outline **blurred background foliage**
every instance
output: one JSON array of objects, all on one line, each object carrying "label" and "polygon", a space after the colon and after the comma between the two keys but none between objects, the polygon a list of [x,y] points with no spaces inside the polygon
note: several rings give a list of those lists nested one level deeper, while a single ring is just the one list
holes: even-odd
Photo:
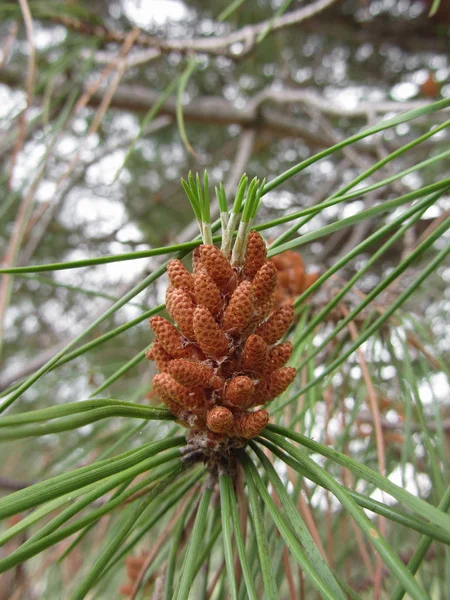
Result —
[{"label": "blurred background foliage", "polygon": [[[267,33],[244,28],[302,8],[307,3],[273,0],[243,1],[224,21],[219,18],[230,5],[227,1],[135,0],[43,2],[28,0],[34,30],[29,38],[18,2],[0,2],[0,181],[2,186],[0,248],[5,266],[58,263],[146,250],[189,240],[196,234],[190,207],[180,187],[180,177],[207,168],[213,185],[223,180],[231,197],[243,172],[269,181],[301,161],[385,118],[450,96],[450,8],[444,1],[430,18],[431,0],[342,0],[317,2],[317,14]],[[448,315],[450,267],[447,260],[408,301],[398,323],[382,330],[365,350],[384,423],[387,474],[416,492],[435,500],[420,421],[406,399],[416,396],[406,372],[417,382],[427,419],[439,433],[440,464],[445,466],[450,432],[448,361],[450,352]],[[1,391],[37,369],[125,293],[163,262],[160,257],[19,275],[1,281],[11,298],[2,307],[3,334]],[[448,119],[449,109],[398,126],[330,154],[265,196],[258,218],[260,224],[320,202],[376,162]],[[366,378],[354,353],[326,388],[310,388],[305,397],[310,416],[303,423],[305,433],[349,451],[376,470],[378,461]],[[25,410],[87,398],[151,342],[148,324],[144,321],[44,376],[18,400],[16,407]],[[118,418],[55,436],[10,442],[3,455],[1,486],[6,490],[90,461],[128,428]],[[450,156],[354,200],[325,209],[301,228],[304,234],[445,178],[449,174]],[[445,194],[366,272],[344,303],[350,309],[381,281],[449,214],[450,198]],[[322,273],[398,213],[383,214],[322,237],[300,249],[308,270]],[[164,275],[88,334],[87,343],[162,303],[167,282]],[[367,186],[449,149],[450,133],[445,129],[385,166],[364,182]],[[142,359],[106,388],[112,398],[147,402],[152,370]],[[338,275],[307,300],[314,314],[371,258],[367,252],[348,262]],[[446,244],[444,236],[377,300],[376,310],[384,311]],[[346,329],[344,338],[336,338],[301,373],[302,385],[315,376],[352,336]],[[436,586],[436,598],[448,597],[450,576],[439,588],[435,578],[449,567],[448,554],[441,552],[424,576]],[[308,498],[318,515],[336,510],[323,499]],[[339,312],[322,324],[315,345],[345,313]],[[22,210],[22,236],[11,257],[11,241]],[[161,438],[169,426],[146,424],[147,436]],[[414,548],[415,532],[399,543],[405,555]],[[271,241],[288,229],[285,223],[264,232]],[[346,563],[348,580],[364,582],[363,576]],[[195,67],[182,91],[179,84],[194,59]],[[47,591],[47,595],[29,596],[56,598],[59,592]],[[335,562],[340,563],[339,549],[336,537]],[[332,536],[326,549],[333,553]]]}]

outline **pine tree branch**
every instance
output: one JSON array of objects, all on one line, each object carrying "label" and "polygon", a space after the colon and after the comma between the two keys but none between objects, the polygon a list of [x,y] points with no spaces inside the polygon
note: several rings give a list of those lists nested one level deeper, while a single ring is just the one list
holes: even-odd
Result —
[{"label": "pine tree branch", "polygon": [[[151,36],[141,31],[135,42],[137,46],[156,49],[161,54],[169,53],[174,51],[182,53],[198,53],[225,56],[234,59],[239,59],[249,54],[257,44],[257,36],[270,28],[271,32],[277,31],[297,25],[315,16],[337,2],[337,0],[317,0],[313,3],[287,13],[275,19],[270,18],[254,25],[249,25],[223,36],[188,39],[162,39],[155,36]],[[81,34],[99,39],[106,43],[123,43],[127,33],[111,29],[103,25],[96,25],[73,18],[64,16],[58,17],[52,16],[51,20]],[[241,50],[232,50],[236,44],[242,44]],[[151,55],[152,60],[155,55]]]}]

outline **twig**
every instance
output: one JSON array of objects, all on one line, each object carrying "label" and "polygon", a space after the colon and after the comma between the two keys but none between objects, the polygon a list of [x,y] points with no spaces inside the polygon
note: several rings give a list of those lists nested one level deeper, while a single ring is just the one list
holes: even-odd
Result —
[{"label": "twig", "polygon": [[[113,78],[106,90],[102,90],[101,99],[98,108],[87,133],[83,141],[83,145],[78,150],[64,173],[59,178],[56,184],[57,190],[62,183],[72,172],[79,161],[81,154],[82,147],[85,146],[86,142],[97,130],[108,108],[122,78],[126,69],[126,63],[122,61],[119,65]],[[120,50],[120,58],[123,59],[128,53],[132,47],[138,34],[138,30],[134,28],[126,37]],[[89,100],[97,89],[94,85],[94,89],[90,88],[85,93],[77,104],[74,113],[76,114]],[[102,75],[101,80],[105,73],[109,73],[111,69],[106,69]]]},{"label": "twig", "polygon": [[[331,117],[348,117],[357,118],[366,117],[378,114],[412,110],[424,107],[429,104],[427,101],[417,100],[402,102],[393,101],[373,102],[361,102],[353,107],[347,107],[328,100],[322,96],[314,92],[294,89],[274,89],[269,87],[262,90],[252,99],[252,103],[259,106],[268,101],[281,105],[290,104],[303,104]],[[446,113],[450,112],[448,107],[441,110]]]},{"label": "twig", "polygon": [[[6,267],[14,264],[18,256],[26,225],[31,215],[31,211],[35,192],[38,185],[44,174],[46,164],[42,164],[30,186],[19,207],[12,235],[9,242],[6,254],[4,258],[3,265]],[[0,291],[0,352],[1,352],[3,336],[3,326],[5,314],[9,300],[13,277],[7,274],[1,276]]]},{"label": "twig", "polygon": [[[329,559],[328,558],[324,548],[320,537],[319,532],[314,519],[311,508],[304,498],[303,493],[300,493],[298,499],[298,509],[307,527],[310,532],[315,544],[325,560]],[[294,483],[295,480],[291,479],[291,483],[295,484]]]},{"label": "twig", "polygon": [[[185,121],[200,123],[225,125],[234,124],[249,128],[253,128],[283,137],[301,138],[313,148],[321,148],[329,146],[330,136],[313,130],[310,125],[310,119],[301,119],[277,108],[265,106],[269,100],[283,107],[285,96],[291,100],[288,104],[317,106],[322,114],[358,119],[372,112],[382,114],[420,108],[426,104],[422,101],[373,103],[361,103],[351,109],[347,109],[316,94],[286,89],[274,91],[269,88],[255,96],[242,107],[237,107],[223,97],[215,96],[205,96],[194,99],[182,109]],[[110,102],[110,106],[119,109],[146,114],[160,98],[160,91],[144,86],[133,84],[119,85]],[[21,75],[16,69],[4,68],[0,74],[0,81],[12,87],[20,87]],[[93,92],[87,86],[84,91],[89,93],[86,105],[97,107],[103,102],[104,92],[100,87]],[[176,96],[169,96],[161,108],[160,114],[176,116]],[[361,141],[355,143],[354,147],[362,150],[371,156],[376,152],[371,145]],[[443,146],[448,139],[441,138],[436,141],[424,142],[422,149],[435,147],[436,142]],[[444,108],[433,116],[437,119],[448,116],[450,108]],[[399,148],[398,142],[386,143],[389,149]]]},{"label": "twig", "polygon": [[8,28],[8,33],[2,47],[2,56],[0,62],[0,68],[2,68],[7,61],[10,55],[13,46],[17,36],[18,30],[18,24],[15,20],[14,22],[12,22]]},{"label": "twig", "polygon": [[[84,140],[84,145],[87,139],[96,132],[108,108],[114,94],[126,69],[126,64],[124,58],[130,50],[139,31],[135,29],[129,35],[126,39],[120,53],[119,57],[122,62],[120,63],[116,73],[107,89],[104,93],[102,100]],[[73,112],[74,116],[86,105],[92,95],[98,88],[105,77],[114,69],[111,64],[110,67],[104,70],[98,81],[86,91],[77,103]],[[64,181],[69,177],[76,167],[79,162],[83,145],[83,143],[70,162],[67,168],[58,179],[56,183],[55,195],[60,189]],[[33,215],[30,226],[34,225],[43,215],[51,204],[53,208],[42,231],[42,235],[45,231],[46,227],[50,224],[52,216],[59,203],[54,200],[50,204],[50,201],[41,203],[35,215]],[[36,243],[30,252],[28,248],[28,254],[30,257],[36,247]],[[60,199],[64,196],[60,193]],[[40,240],[39,234],[36,239]]]},{"label": "twig", "polygon": [[297,596],[295,587],[295,583],[291,567],[289,560],[289,553],[286,546],[284,547],[282,555],[282,559],[288,585],[289,592],[289,596],[290,600],[296,600]]},{"label": "twig", "polygon": [[[156,59],[163,55],[158,49],[150,49],[139,53],[139,54],[126,57],[125,61],[127,69],[131,67],[140,66]],[[117,66],[121,63],[121,59],[116,56],[116,52],[112,53],[107,51],[99,50],[92,56],[90,51],[85,50],[80,52],[81,58],[92,58],[98,64],[105,64],[113,66]]]},{"label": "twig", "polygon": [[[225,36],[217,37],[198,38],[190,40],[184,39],[163,40],[140,31],[136,41],[136,45],[148,48],[156,48],[162,53],[168,53],[174,51],[185,53],[199,53],[226,56],[237,59],[247,55],[256,46],[258,34],[264,32],[269,26],[272,32],[296,25],[313,17],[338,1],[336,0],[317,0],[311,4],[285,14],[274,20],[269,19],[253,25],[246,26]],[[104,26],[93,25],[65,16],[63,17],[52,17],[52,20],[80,33],[102,39],[106,42],[123,43],[126,33],[111,30]],[[243,45],[240,51],[235,51],[232,47],[239,43]]]},{"label": "twig", "polygon": [[[12,155],[9,174],[9,185],[11,188],[11,181],[17,156],[21,149],[26,135],[26,114],[32,102],[35,77],[35,56],[34,35],[31,14],[28,5],[27,0],[19,0],[25,24],[29,46],[29,56],[27,72],[27,106],[20,116],[19,131]],[[28,220],[36,187],[38,182],[43,174],[43,169],[40,169],[38,175],[20,204],[13,232],[9,242],[4,262],[7,267],[13,264],[19,252],[20,246],[27,220]],[[3,323],[6,310],[9,300],[12,278],[7,275],[3,275],[1,279],[0,290],[0,352],[1,350],[3,335]]]},{"label": "twig", "polygon": [[20,7],[23,15],[28,43],[29,56],[27,70],[27,76],[26,91],[27,101],[25,110],[21,113],[19,123],[19,131],[12,155],[9,173],[9,187],[11,188],[13,174],[16,161],[25,140],[26,132],[27,113],[32,104],[35,79],[35,49],[33,23],[27,0],[19,0]]},{"label": "twig", "polygon": [[[88,136],[96,132],[110,104],[116,90],[127,68],[127,63],[123,59],[119,64],[117,71],[103,97],[102,101],[89,129]],[[138,35],[139,31],[138,29],[133,29],[127,36],[121,49],[120,58],[125,57],[131,49]]]}]

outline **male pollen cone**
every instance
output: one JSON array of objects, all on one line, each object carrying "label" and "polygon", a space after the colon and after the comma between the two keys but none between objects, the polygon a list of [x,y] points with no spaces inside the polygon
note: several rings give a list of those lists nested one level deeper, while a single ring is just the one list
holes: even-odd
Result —
[{"label": "male pollen cone", "polygon": [[246,439],[250,439],[259,435],[267,424],[269,420],[269,413],[263,409],[250,413],[243,413],[235,417],[234,424],[235,434]]},{"label": "male pollen cone", "polygon": [[285,305],[274,312],[275,292],[277,281],[276,265],[267,260],[266,244],[258,232],[252,231],[249,236],[247,251],[243,266],[234,268],[222,252],[213,245],[202,245],[194,250],[192,275],[177,258],[169,262],[168,271],[170,283],[166,296],[166,308],[176,325],[159,316],[151,317],[150,322],[156,338],[146,357],[155,362],[158,372],[153,378],[153,389],[168,409],[190,429],[193,440],[198,433],[202,445],[206,437],[208,447],[222,448],[241,447],[243,441],[259,435],[270,418],[266,410],[249,411],[251,407],[264,405],[284,391],[295,377],[295,368],[284,366],[292,353],[292,345],[288,342],[275,345],[287,333],[293,316],[293,307]]},{"label": "male pollen cone", "polygon": [[194,316],[194,326],[195,336],[198,343],[203,352],[208,356],[219,358],[224,356],[227,352],[229,343],[226,336],[221,327],[217,324],[209,310],[203,307],[199,306],[195,309]]},{"label": "male pollen cone", "polygon": [[256,333],[263,338],[268,345],[274,345],[288,330],[293,318],[294,310],[292,305],[285,305],[276,311],[257,329]]},{"label": "male pollen cone", "polygon": [[196,300],[198,304],[203,306],[209,310],[213,316],[217,316],[220,312],[223,306],[222,296],[219,289],[204,268],[194,275],[194,288]]},{"label": "male pollen cone", "polygon": [[255,388],[253,380],[246,376],[236,376],[228,382],[225,392],[225,400],[235,406],[245,409],[252,405],[252,398]]},{"label": "male pollen cone", "polygon": [[173,359],[168,363],[167,368],[168,373],[180,384],[190,387],[207,386],[214,374],[214,370],[202,363],[186,359]]},{"label": "male pollen cone", "polygon": [[193,318],[195,309],[195,305],[189,294],[181,289],[175,288],[168,288],[166,295],[166,308],[172,318],[177,324],[182,333],[187,337],[191,339],[195,339],[195,336],[193,324]]},{"label": "male pollen cone", "polygon": [[313,272],[305,275],[304,284],[304,290],[308,289],[319,277],[319,272]]},{"label": "male pollen cone", "polygon": [[262,404],[266,404],[284,392],[296,376],[296,372],[295,368],[289,367],[283,367],[268,375],[255,386],[255,391],[252,400],[252,406],[257,406]]},{"label": "male pollen cone", "polygon": [[214,390],[219,390],[224,388],[225,384],[225,378],[219,375],[213,375],[209,382],[209,386]]},{"label": "male pollen cone", "polygon": [[265,242],[259,233],[253,230],[249,234],[244,265],[244,273],[248,278],[253,279],[258,271],[266,261],[267,257],[267,250]]},{"label": "male pollen cone", "polygon": [[253,279],[252,286],[256,300],[260,302],[266,299],[272,295],[277,285],[277,271],[275,266],[270,262],[266,262],[258,271]]},{"label": "male pollen cone", "polygon": [[189,292],[193,291],[194,283],[192,274],[190,273],[179,259],[172,259],[167,266],[167,270],[170,282],[175,287],[183,290]]},{"label": "male pollen cone", "polygon": [[163,399],[167,399],[177,403],[186,408],[193,410],[203,407],[205,400],[204,392],[202,388],[190,388],[178,383],[172,376],[167,373],[162,373],[154,376],[153,380],[153,384],[157,392]]},{"label": "male pollen cone", "polygon": [[156,339],[152,345],[150,349],[146,352],[146,358],[150,360],[154,360],[159,371],[162,372],[166,370],[168,364],[172,357],[163,347]]},{"label": "male pollen cone", "polygon": [[269,356],[267,367],[269,372],[274,371],[285,365],[291,356],[293,348],[291,341],[287,341],[277,345],[270,351]]},{"label": "male pollen cone", "polygon": [[209,430],[215,433],[222,434],[229,432],[233,428],[234,422],[233,415],[230,410],[223,406],[217,406],[208,411],[207,415],[207,419],[206,423]]},{"label": "male pollen cone", "polygon": [[282,367],[268,375],[267,380],[268,388],[269,392],[270,400],[275,398],[284,392],[287,388],[292,382],[295,378],[296,374],[296,369],[292,367]]},{"label": "male pollen cone", "polygon": [[158,316],[150,317],[150,324],[155,334],[158,341],[169,354],[178,355],[183,349],[183,339],[175,326],[165,319]]},{"label": "male pollen cone", "polygon": [[213,245],[204,245],[200,247],[200,254],[201,260],[207,271],[210,276],[219,287],[222,288],[228,284],[234,273],[230,263],[221,251]]},{"label": "male pollen cone", "polygon": [[284,304],[293,302],[308,288],[315,282],[319,275],[317,272],[307,273],[307,272],[302,256],[296,252],[288,250],[269,259],[276,266],[278,277],[278,284],[275,294],[275,306],[279,307]]},{"label": "male pollen cone", "polygon": [[224,314],[223,321],[223,327],[225,331],[233,330],[237,333],[241,333],[248,325],[253,315],[255,301],[251,283],[247,281],[243,281],[236,289],[233,293]]},{"label": "male pollen cone", "polygon": [[269,353],[268,347],[265,341],[258,335],[252,333],[247,339],[244,345],[241,362],[243,369],[259,374],[263,373],[265,369]]}]

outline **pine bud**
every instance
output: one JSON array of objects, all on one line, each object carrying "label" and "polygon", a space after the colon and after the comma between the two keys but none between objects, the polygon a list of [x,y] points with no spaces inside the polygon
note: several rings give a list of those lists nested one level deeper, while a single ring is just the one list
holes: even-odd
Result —
[{"label": "pine bud", "polygon": [[257,374],[263,373],[266,367],[268,356],[268,348],[266,343],[259,335],[253,334],[246,339],[241,359],[241,365],[244,370],[253,372]]},{"label": "pine bud", "polygon": [[254,230],[250,232],[248,239],[244,265],[244,273],[248,278],[253,279],[259,269],[262,267],[266,260],[267,254],[267,250],[265,242],[261,235]]},{"label": "pine bud", "polygon": [[158,371],[162,372],[166,370],[168,364],[172,357],[163,347],[156,339],[152,345],[150,349],[146,353],[146,358],[155,362]]},{"label": "pine bud", "polygon": [[208,411],[207,415],[207,419],[206,423],[209,430],[216,433],[221,434],[227,433],[233,428],[234,422],[233,415],[230,410],[223,406],[217,406]]},{"label": "pine bud", "polygon": [[283,393],[288,387],[292,383],[296,376],[296,369],[292,367],[283,367],[278,369],[272,373],[268,377],[268,386],[270,398],[271,400],[277,397]]},{"label": "pine bud", "polygon": [[272,316],[257,329],[256,333],[259,335],[265,340],[267,344],[272,345],[276,343],[288,330],[293,318],[294,310],[292,305],[285,305],[272,314]]},{"label": "pine bud", "polygon": [[233,333],[241,333],[248,325],[253,315],[254,307],[254,298],[251,282],[243,281],[236,289],[233,293],[224,314],[223,323],[223,329],[226,331],[233,330]]},{"label": "pine bud", "polygon": [[219,289],[205,270],[201,269],[194,275],[194,288],[197,304],[206,307],[215,317],[219,314],[222,308],[223,303],[221,294]]},{"label": "pine bud", "polygon": [[181,406],[192,411],[204,408],[205,398],[204,391],[200,388],[189,388],[177,382],[172,376],[167,373],[161,373],[154,376],[153,381],[153,386],[164,402],[170,401],[175,402]]},{"label": "pine bud", "polygon": [[169,287],[166,293],[166,306],[169,313],[172,318],[177,324],[182,333],[191,340],[195,339],[195,335],[193,325],[193,318],[195,306],[189,294],[184,290],[173,287]]},{"label": "pine bud", "polygon": [[183,338],[174,325],[162,317],[156,316],[150,318],[150,325],[154,332],[159,342],[169,354],[176,356],[183,352]]},{"label": "pine bud", "polygon": [[239,437],[250,439],[259,435],[267,424],[269,420],[269,415],[267,411],[263,410],[259,410],[251,413],[242,413],[234,416],[234,433]]},{"label": "pine bud", "polygon": [[228,381],[225,390],[225,400],[229,403],[240,408],[245,409],[252,405],[252,398],[255,388],[252,379],[246,376],[237,376]]},{"label": "pine bud", "polygon": [[191,273],[190,273],[179,259],[173,259],[169,261],[167,266],[167,270],[170,282],[175,287],[183,290],[187,292],[193,291],[193,278]]},{"label": "pine bud", "polygon": [[195,310],[194,315],[194,329],[197,342],[206,356],[217,358],[223,357],[227,352],[229,346],[227,337],[215,320],[209,310],[199,305]]},{"label": "pine bud", "polygon": [[272,295],[277,284],[277,271],[275,266],[271,262],[267,261],[263,265],[258,271],[255,276],[252,283],[254,294],[257,301],[261,302]]},{"label": "pine bud", "polygon": [[221,289],[225,288],[230,281],[234,274],[234,272],[229,262],[222,252],[216,247],[212,245],[202,245],[200,248],[200,254],[201,260],[207,271],[210,276]]},{"label": "pine bud", "polygon": [[289,359],[292,353],[293,348],[291,342],[287,341],[276,346],[270,351],[267,367],[268,372],[271,372],[284,366]]},{"label": "pine bud", "polygon": [[199,386],[206,387],[213,376],[215,372],[209,367],[199,362],[183,359],[174,359],[169,362],[167,366],[167,372],[180,384],[190,387],[195,387]]}]

